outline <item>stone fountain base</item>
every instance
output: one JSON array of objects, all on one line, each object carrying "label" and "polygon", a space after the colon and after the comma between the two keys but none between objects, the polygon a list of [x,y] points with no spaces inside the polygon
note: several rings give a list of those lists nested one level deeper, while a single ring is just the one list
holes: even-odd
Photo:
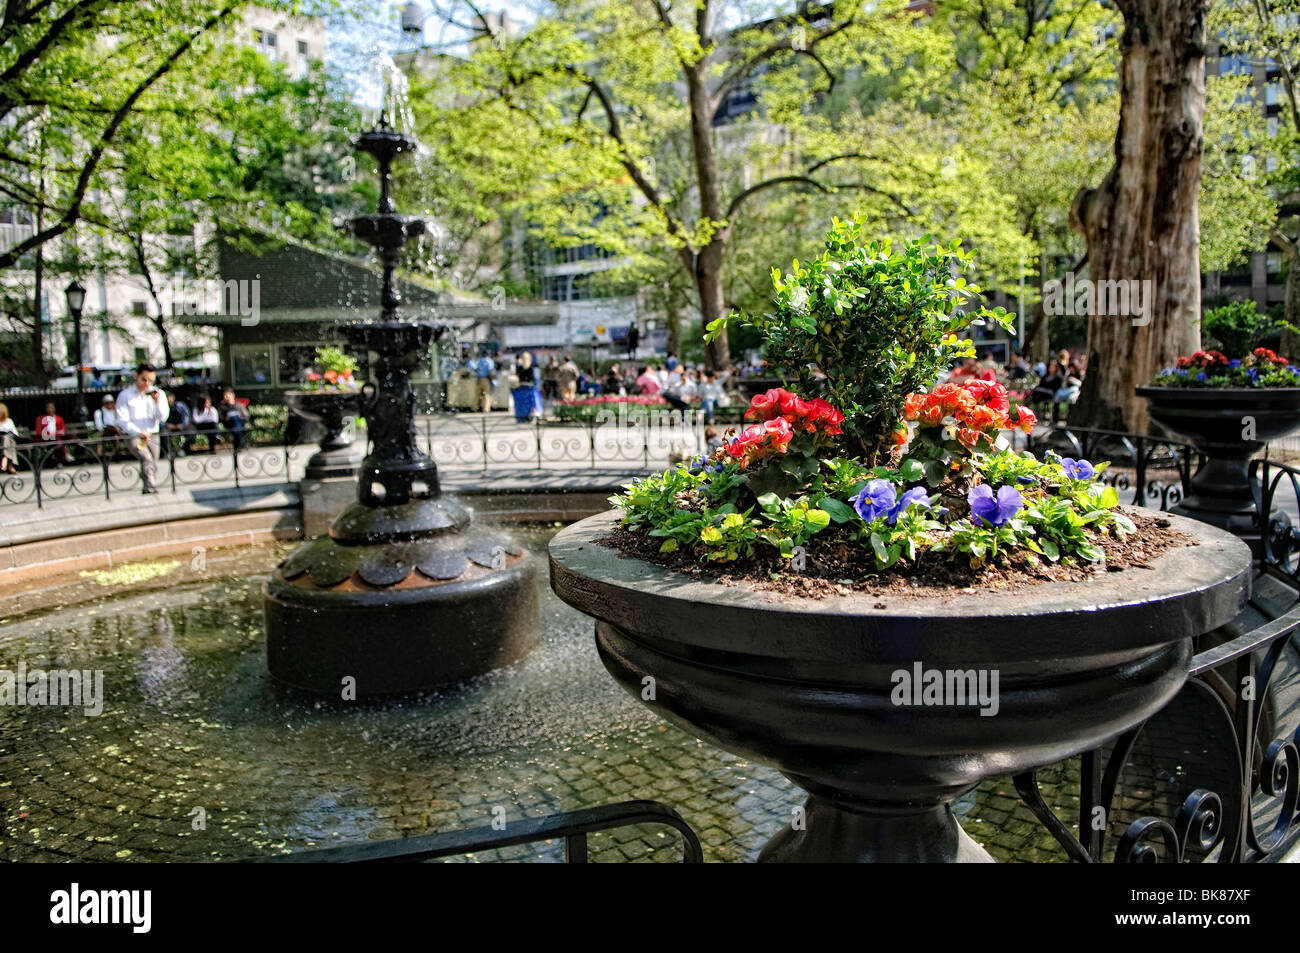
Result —
[{"label": "stone fountain base", "polygon": [[[330,534],[305,544],[284,561],[264,584],[268,670],[277,681],[294,688],[338,697],[348,688],[355,699],[435,689],[519,661],[539,642],[536,560],[509,536],[489,529],[468,527],[468,510],[454,498],[444,497],[376,510],[356,504],[337,520]],[[394,539],[375,521],[399,523],[420,533],[416,538]]]}]

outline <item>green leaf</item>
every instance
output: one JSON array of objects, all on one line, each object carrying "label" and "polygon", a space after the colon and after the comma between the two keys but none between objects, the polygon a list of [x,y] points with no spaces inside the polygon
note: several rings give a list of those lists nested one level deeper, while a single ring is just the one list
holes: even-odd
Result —
[{"label": "green leaf", "polygon": [[911,458],[903,460],[899,467],[899,472],[903,482],[912,483],[920,482],[925,476],[925,466],[921,461]]},{"label": "green leaf", "polygon": [[857,516],[851,506],[835,498],[827,497],[821,501],[820,507],[829,514],[830,519],[836,523],[844,523],[852,521]]},{"label": "green leaf", "polygon": [[662,544],[659,549],[659,553],[670,553],[678,549],[678,541],[674,538],[667,538]]},{"label": "green leaf", "polygon": [[830,515],[825,509],[808,509],[805,519],[806,524],[814,533],[826,528],[830,522]]},{"label": "green leaf", "polygon": [[1049,560],[1054,562],[1058,560],[1060,556],[1059,548],[1055,542],[1045,537],[1040,539],[1041,551]]},{"label": "green leaf", "polygon": [[879,533],[873,532],[870,537],[870,544],[877,559],[882,563],[886,563],[888,559],[888,552],[882,538]]}]

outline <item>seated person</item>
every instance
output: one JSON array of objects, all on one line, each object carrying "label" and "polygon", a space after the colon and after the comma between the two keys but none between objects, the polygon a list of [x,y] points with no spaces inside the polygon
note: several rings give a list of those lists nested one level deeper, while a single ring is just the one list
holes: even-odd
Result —
[{"label": "seated person", "polygon": [[54,403],[49,401],[45,408],[45,413],[36,418],[34,433],[39,441],[49,443],[54,447],[53,458],[64,463],[70,462],[70,457],[64,441],[66,437],[66,428],[64,419],[58,414]]},{"label": "seated person", "polygon": [[1065,377],[1058,362],[1053,360],[1049,365],[1030,395],[1030,403],[1053,403],[1057,398],[1057,394],[1065,383]]},{"label": "seated person", "polygon": [[115,397],[111,395],[104,395],[100,408],[95,411],[92,425],[95,432],[102,437],[109,437],[120,436],[121,432],[117,421]]},{"label": "seated person", "polygon": [[[204,396],[192,413],[191,418],[193,428],[199,434],[205,436],[209,453],[214,452],[216,446],[220,441],[218,430],[219,415],[209,396]],[[192,451],[195,437],[191,436],[185,447],[187,452]]]},{"label": "seated person", "polygon": [[217,407],[217,411],[222,423],[231,434],[235,449],[241,449],[245,446],[244,434],[249,414],[243,403],[237,400],[233,389],[225,389],[222,401]]}]

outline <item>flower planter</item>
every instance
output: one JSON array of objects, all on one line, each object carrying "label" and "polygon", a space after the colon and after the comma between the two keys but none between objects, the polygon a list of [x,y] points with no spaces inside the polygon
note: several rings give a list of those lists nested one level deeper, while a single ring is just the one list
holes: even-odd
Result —
[{"label": "flower planter", "polygon": [[[1159,711],[1184,684],[1193,638],[1235,617],[1250,590],[1251,556],[1241,540],[1203,523],[1172,517],[1173,526],[1197,543],[1164,552],[1150,567],[1103,574],[1085,583],[1044,583],[1026,590],[930,597],[856,594],[822,600],[779,597],[741,583],[727,587],[620,554],[596,541],[612,532],[620,514],[610,511],[562,529],[550,545],[551,586],[564,601],[595,618],[596,646],[607,669],[623,686],[665,718],[728,751],[775,767],[810,794],[804,812],[766,845],[760,859],[774,861],[988,861],[988,855],[961,830],[950,809],[951,802],[981,781],[1051,764],[1101,744]],[[894,704],[898,672],[914,673],[918,663],[925,670],[997,673],[996,713],[986,716],[972,705]]]},{"label": "flower planter", "polygon": [[1180,388],[1146,386],[1137,388],[1138,395],[1146,398],[1151,418],[1167,430],[1188,440],[1207,460],[1191,478],[1190,491],[1172,510],[1227,530],[1245,539],[1259,556],[1260,532],[1249,474],[1250,459],[1270,441],[1300,430],[1300,388]]},{"label": "flower planter", "polygon": [[356,476],[359,471],[360,456],[353,451],[354,436],[353,429],[347,426],[347,419],[356,417],[359,411],[359,396],[356,391],[319,390],[315,391],[287,391],[284,398],[291,411],[302,417],[318,422],[324,428],[324,434],[318,442],[319,450],[308,459],[305,476],[309,479]]}]

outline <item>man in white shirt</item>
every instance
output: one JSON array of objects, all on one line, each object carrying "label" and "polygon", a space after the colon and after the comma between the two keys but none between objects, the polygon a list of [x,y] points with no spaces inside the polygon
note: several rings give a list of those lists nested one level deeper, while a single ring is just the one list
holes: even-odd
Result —
[{"label": "man in white shirt", "polygon": [[141,461],[143,494],[157,493],[155,479],[160,448],[159,429],[168,417],[169,409],[162,391],[155,386],[156,370],[152,364],[142,362],[136,369],[135,383],[120,393],[116,402],[117,425],[127,438],[131,452]]}]

